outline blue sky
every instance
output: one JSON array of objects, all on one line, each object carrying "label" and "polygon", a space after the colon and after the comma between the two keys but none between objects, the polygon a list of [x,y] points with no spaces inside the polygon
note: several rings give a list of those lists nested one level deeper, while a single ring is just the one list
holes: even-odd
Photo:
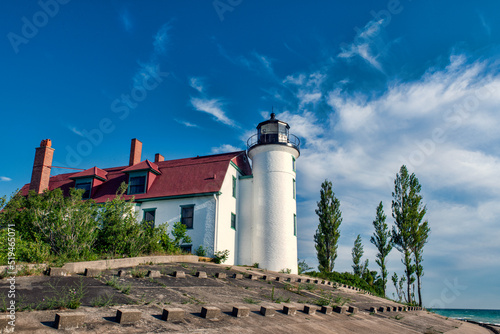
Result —
[{"label": "blue sky", "polygon": [[[424,304],[436,307],[500,308],[500,261],[500,155],[499,72],[500,30],[498,1],[358,1],[354,2],[217,0],[213,1],[39,1],[1,2],[0,83],[0,134],[3,144],[0,165],[0,195],[8,195],[29,181],[35,149],[43,138],[51,138],[55,149],[54,165],[81,168],[127,165],[131,137],[143,141],[143,158],[153,159],[157,151],[170,159],[242,149],[258,123],[267,118],[272,108],[302,140],[301,156],[298,160],[298,188],[299,257],[317,266],[313,237],[318,222],[314,212],[322,180],[332,180],[343,214],[336,271],[351,271],[351,250],[356,234],[361,234],[371,269],[375,269],[375,249],[369,242],[377,204],[382,200],[391,224],[391,195],[394,177],[403,163],[420,178],[432,233],[424,253]],[[393,250],[389,260],[389,272],[403,273],[400,254]]]}]

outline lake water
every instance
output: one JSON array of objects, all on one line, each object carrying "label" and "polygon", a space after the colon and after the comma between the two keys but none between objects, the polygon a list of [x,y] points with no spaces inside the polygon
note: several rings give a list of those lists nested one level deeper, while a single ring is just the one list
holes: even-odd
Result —
[{"label": "lake water", "polygon": [[500,325],[500,310],[492,310],[470,309],[432,309],[432,312],[436,313],[443,316],[458,319],[463,319],[476,321],[478,322],[491,324]]}]

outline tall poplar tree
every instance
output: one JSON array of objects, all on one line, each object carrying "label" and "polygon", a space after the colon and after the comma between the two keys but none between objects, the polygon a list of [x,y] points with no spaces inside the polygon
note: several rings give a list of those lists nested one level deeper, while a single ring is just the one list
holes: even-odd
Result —
[{"label": "tall poplar tree", "polygon": [[361,263],[361,259],[364,253],[361,236],[358,234],[357,238],[355,240],[353,248],[351,253],[353,262],[353,274],[359,277],[362,277],[365,268],[364,268],[363,264],[359,264]]},{"label": "tall poplar tree", "polygon": [[391,236],[391,232],[385,222],[387,217],[384,212],[382,200],[377,207],[376,218],[373,222],[374,230],[375,230],[373,236],[371,236],[370,241],[378,250],[376,262],[379,266],[381,270],[381,276],[383,284],[383,289],[384,297],[386,294],[386,287],[388,279],[388,272],[386,266],[386,259],[388,255],[392,249]]},{"label": "tall poplar tree", "polygon": [[412,260],[412,247],[413,243],[412,228],[412,223],[410,218],[411,208],[410,203],[412,194],[414,194],[415,180],[416,178],[414,174],[410,176],[404,164],[396,175],[394,192],[392,194],[392,215],[395,220],[395,225],[392,230],[392,241],[397,250],[402,253],[403,257],[402,261],[405,267],[405,271],[407,287],[407,302],[412,303],[412,298],[410,288],[416,278],[412,275],[416,272]]},{"label": "tall poplar tree", "polygon": [[411,302],[410,286],[415,282],[414,274],[416,275],[419,301],[419,305],[422,305],[421,288],[421,278],[423,275],[423,248],[427,241],[430,231],[428,222],[423,220],[426,213],[426,208],[422,201],[422,196],[420,195],[421,187],[418,179],[413,172],[410,176],[405,165],[400,168],[400,173],[396,175],[395,186],[392,203],[393,215],[395,222],[392,232],[392,239],[395,246],[403,255],[403,262],[405,266],[405,272],[407,280],[407,296],[409,302]]},{"label": "tall poplar tree", "polygon": [[415,266],[415,272],[417,283],[417,289],[419,301],[419,306],[422,306],[421,285],[421,277],[424,275],[422,263],[423,259],[423,248],[427,241],[430,232],[430,228],[427,220],[423,221],[426,211],[426,206],[422,204],[422,197],[419,193],[421,189],[421,186],[416,178],[416,180],[410,202],[411,233],[413,240],[411,245]]},{"label": "tall poplar tree", "polygon": [[320,201],[316,203],[318,207],[315,211],[319,218],[319,222],[314,239],[319,265],[320,272],[332,272],[337,254],[338,241],[340,234],[339,228],[341,224],[342,220],[340,208],[340,201],[336,198],[332,188],[332,183],[326,179],[321,185],[320,196]]}]

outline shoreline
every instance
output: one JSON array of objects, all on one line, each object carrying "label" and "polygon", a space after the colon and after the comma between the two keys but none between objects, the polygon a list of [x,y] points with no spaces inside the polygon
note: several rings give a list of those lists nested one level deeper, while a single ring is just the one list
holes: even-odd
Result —
[{"label": "shoreline", "polygon": [[500,324],[495,324],[480,322],[472,320],[466,319],[461,319],[457,318],[457,320],[458,320],[478,325],[487,329],[491,331],[496,334],[500,334],[499,329],[500,331]]}]

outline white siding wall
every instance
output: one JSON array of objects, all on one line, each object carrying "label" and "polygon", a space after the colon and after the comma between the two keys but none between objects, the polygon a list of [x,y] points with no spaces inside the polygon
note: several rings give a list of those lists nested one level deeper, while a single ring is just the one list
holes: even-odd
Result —
[{"label": "white siding wall", "polygon": [[238,222],[237,235],[237,257],[236,264],[241,265],[251,265],[255,262],[252,256],[252,242],[253,206],[253,178],[245,178],[237,180],[239,188],[238,191],[237,206],[238,214],[237,218]]},{"label": "white siding wall", "polygon": [[188,234],[192,239],[192,247],[193,253],[201,244],[207,252],[207,256],[212,256],[214,251],[215,201],[214,196],[201,196],[197,197],[191,197],[150,201],[143,202],[135,208],[138,209],[138,219],[142,221],[144,209],[156,208],[155,225],[157,226],[168,221],[170,232],[174,223],[180,221],[181,217],[181,205],[194,205],[193,228],[188,230]]},{"label": "white siding wall", "polygon": [[[228,170],[225,176],[221,189],[221,195],[218,196],[218,221],[216,225],[217,232],[215,244],[215,250],[220,251],[229,250],[229,255],[228,260],[224,263],[232,265],[235,264],[237,247],[236,242],[236,232],[239,228],[238,214],[237,210],[238,184],[238,178],[240,174],[233,165],[229,165]],[[236,229],[231,229],[231,213],[236,214]],[[232,186],[234,176],[236,179],[236,199],[233,195]]]}]

